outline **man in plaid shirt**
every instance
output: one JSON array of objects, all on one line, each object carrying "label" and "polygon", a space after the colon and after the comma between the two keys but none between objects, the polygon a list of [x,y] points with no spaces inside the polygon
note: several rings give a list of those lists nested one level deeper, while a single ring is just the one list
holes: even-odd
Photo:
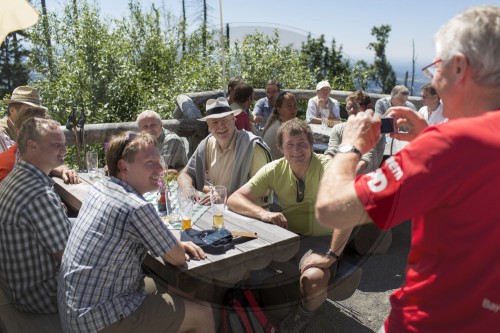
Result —
[{"label": "man in plaid shirt", "polygon": [[162,167],[156,140],[150,134],[129,132],[118,135],[109,142],[106,157],[110,178],[95,183],[88,194],[71,231],[61,266],[58,295],[61,321],[64,332],[195,332],[214,332],[215,326],[211,309],[206,303],[190,301],[170,291],[160,294],[145,282],[141,264],[148,250],[154,256],[161,256],[165,262],[181,267],[191,257],[197,260],[206,258],[202,249],[191,242],[182,242],[176,239],[157,214],[153,205],[144,199],[143,194],[157,189]]},{"label": "man in plaid shirt", "polygon": [[66,151],[64,135],[60,129],[60,124],[52,120],[36,118],[30,118],[24,122],[18,135],[18,147],[21,159],[14,169],[0,184],[0,287],[14,306],[21,311],[39,313],[57,313],[57,274],[70,229],[69,221],[61,205],[59,196],[55,193],[52,180],[48,175],[52,169],[63,164]]}]

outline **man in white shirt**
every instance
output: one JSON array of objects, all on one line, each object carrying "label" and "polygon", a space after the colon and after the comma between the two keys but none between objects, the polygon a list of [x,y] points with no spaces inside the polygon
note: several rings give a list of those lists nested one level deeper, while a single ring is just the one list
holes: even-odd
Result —
[{"label": "man in white shirt", "polygon": [[329,119],[340,119],[340,109],[338,101],[330,97],[331,88],[328,81],[325,80],[318,83],[316,87],[317,95],[309,99],[306,114],[306,122],[314,124],[321,124],[321,111],[325,109],[329,109]]},{"label": "man in white shirt", "polygon": [[430,84],[426,84],[421,87],[421,91],[422,103],[424,106],[419,109],[419,113],[422,115],[429,125],[432,125],[442,123],[449,120],[443,116],[442,105],[439,96],[434,88]]}]

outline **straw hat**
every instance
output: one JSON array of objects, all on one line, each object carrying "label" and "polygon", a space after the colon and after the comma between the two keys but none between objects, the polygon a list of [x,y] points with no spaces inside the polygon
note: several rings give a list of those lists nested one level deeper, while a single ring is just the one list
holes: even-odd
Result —
[{"label": "straw hat", "polygon": [[318,91],[325,87],[331,88],[329,82],[325,80],[324,80],[320,82],[319,82],[316,87],[316,91]]},{"label": "straw hat", "polygon": [[220,118],[226,117],[230,114],[238,115],[242,110],[232,110],[227,101],[224,97],[220,97],[216,99],[211,99],[207,100],[206,105],[206,116],[197,120],[206,121],[207,119]]},{"label": "straw hat", "polygon": [[41,99],[38,91],[34,88],[27,86],[20,86],[15,88],[12,94],[10,99],[3,100],[4,103],[8,105],[11,103],[21,103],[26,104],[32,106],[36,108],[47,109],[47,108],[41,105]]}]

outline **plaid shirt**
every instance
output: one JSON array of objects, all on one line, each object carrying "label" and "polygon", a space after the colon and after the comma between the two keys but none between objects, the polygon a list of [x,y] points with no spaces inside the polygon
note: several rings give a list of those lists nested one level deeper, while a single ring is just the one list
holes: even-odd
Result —
[{"label": "plaid shirt", "polygon": [[96,332],[132,314],[143,303],[146,294],[142,284],[144,276],[140,266],[148,249],[154,256],[162,256],[176,245],[177,241],[157,214],[153,205],[149,203],[129,185],[115,178],[98,182],[92,187],[72,229],[64,255],[59,278],[58,300],[61,320],[64,332]]},{"label": "plaid shirt", "polygon": [[169,168],[179,169],[184,167],[187,163],[187,158],[186,149],[182,140],[177,134],[171,132],[164,128],[163,127],[163,132],[158,139],[160,146],[160,155],[170,155],[169,160],[165,162],[167,163]]},{"label": "plaid shirt", "polygon": [[64,249],[70,230],[69,221],[61,205],[61,200],[54,190],[52,180],[40,170],[31,164],[21,160],[9,175],[0,184],[0,286],[14,306],[21,311],[40,313],[57,313],[57,302],[56,297],[59,266],[53,254]]}]

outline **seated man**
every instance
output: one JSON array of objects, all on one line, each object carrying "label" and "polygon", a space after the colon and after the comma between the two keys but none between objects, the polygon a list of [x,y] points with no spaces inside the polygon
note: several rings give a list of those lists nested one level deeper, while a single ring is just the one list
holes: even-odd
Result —
[{"label": "seated man", "polygon": [[110,178],[96,183],[91,189],[72,228],[61,266],[58,295],[61,322],[64,332],[157,332],[161,331],[176,332],[213,332],[215,328],[211,308],[200,302],[194,303],[172,293],[158,294],[146,294],[141,264],[148,250],[154,256],[161,256],[165,262],[181,267],[189,258],[188,251],[196,260],[206,258],[204,253],[195,243],[178,241],[159,217],[153,205],[143,198],[144,193],[157,189],[157,182],[162,172],[158,147],[155,139],[149,134],[128,132],[115,137],[109,142],[106,157]]},{"label": "seated man", "polygon": [[309,99],[306,114],[306,119],[307,123],[317,124],[321,124],[322,122],[321,110],[327,109],[329,113],[329,119],[340,119],[340,107],[338,101],[330,97],[331,88],[329,82],[325,80],[318,83],[316,87],[317,95]]},{"label": "seated man", "polygon": [[0,264],[0,287],[16,309],[21,311],[37,313],[56,313],[58,308],[56,299],[57,287],[57,274],[70,229],[70,224],[58,196],[54,191],[53,182],[48,175],[52,169],[62,164],[66,152],[64,135],[57,122],[48,119],[30,118],[24,122],[17,136],[20,159],[13,171],[0,183]]},{"label": "seated man", "polygon": [[[216,99],[209,99],[206,104],[206,116],[198,120],[206,121],[211,134],[201,142],[186,166],[179,174],[177,179],[179,186],[193,185],[198,191],[209,192],[208,184],[223,185],[228,189],[228,193],[233,193],[250,179],[260,168],[271,160],[269,149],[260,137],[254,135],[250,132],[237,130],[235,126],[235,112],[230,107],[226,99],[220,97]],[[200,203],[204,204],[209,203],[209,199],[207,195]]]},{"label": "seated man", "polygon": [[8,107],[6,116],[0,120],[0,136],[7,145],[3,151],[10,147],[17,139],[17,135],[14,123],[17,117],[18,113],[26,109],[37,109],[48,110],[41,103],[40,95],[36,89],[28,86],[18,86],[12,93],[11,98],[3,101]]},{"label": "seated man", "polygon": [[[11,99],[3,100],[8,106],[8,115],[0,121],[0,182],[9,174],[18,158],[16,141],[18,132],[24,120],[28,119],[32,115],[37,115],[46,117],[47,108],[41,105],[41,101],[40,96],[37,90],[31,87],[25,86],[20,86],[13,91]],[[51,170],[50,175],[62,178],[67,183],[75,184],[80,182],[77,172],[70,170],[67,166],[63,164]],[[4,132],[1,131],[3,128]]]},{"label": "seated man", "polygon": [[173,169],[180,171],[187,163],[187,159],[186,148],[181,138],[176,134],[162,127],[162,123],[160,115],[154,111],[146,110],[137,116],[137,125],[140,132],[144,131],[149,133],[158,141],[160,153],[160,156],[169,156],[169,160],[164,162],[168,165],[168,169]]},{"label": "seated man", "polygon": [[[385,116],[387,111],[392,107],[399,106],[403,106],[408,107],[417,112],[415,105],[408,101],[409,91],[407,87],[403,85],[395,85],[391,91],[391,95],[380,99],[375,103],[375,112],[381,116]],[[386,140],[383,159],[384,160],[400,151],[407,143],[392,137],[388,134],[385,134]],[[403,130],[405,128],[400,128]]]},{"label": "seated man", "polygon": [[[383,156],[385,144],[385,136],[382,135],[375,148],[362,156],[357,168],[357,173],[367,173],[373,171],[380,166]],[[370,96],[365,92],[359,90],[348,95],[346,99],[346,109],[349,115],[355,115],[372,107]],[[342,141],[343,130],[345,129],[346,122],[337,124],[332,128],[328,148],[324,154],[333,157],[337,154],[339,145]]]},{"label": "seated man", "polygon": [[[11,172],[18,161],[19,157],[18,147],[17,143],[15,143],[4,152],[0,153],[0,182]],[[42,108],[24,108],[16,114],[15,127],[16,133],[19,131],[24,121],[32,117],[43,118],[47,119],[46,110]],[[70,170],[64,165],[59,166],[50,171],[49,176],[57,176],[63,179],[67,183],[75,184],[80,182],[77,172]]]},{"label": "seated man", "polygon": [[423,116],[429,125],[433,125],[443,123],[449,120],[443,116],[443,106],[437,93],[430,83],[422,86],[421,91],[422,102],[423,106],[419,109],[419,113]]},{"label": "seated man", "polygon": [[281,84],[276,80],[269,80],[266,84],[265,88],[265,92],[266,96],[258,100],[255,105],[252,115],[251,120],[256,124],[258,128],[262,129],[266,126],[268,119],[271,115],[274,107],[275,100],[281,90]]},{"label": "seated man", "polygon": [[[330,160],[327,156],[315,154],[313,150],[313,136],[310,127],[303,121],[295,118],[284,123],[278,131],[278,144],[285,157],[269,163],[228,199],[228,207],[235,212],[286,228],[302,236],[299,252],[293,260],[301,274],[300,279],[301,303],[290,311],[288,315],[281,323],[280,330],[286,332],[290,331],[292,326],[297,330],[307,324],[313,313],[327,298],[327,285],[334,279],[338,259],[344,247],[352,229],[334,230],[333,235],[331,231],[318,224],[315,217],[315,203],[320,180]],[[253,203],[258,198],[270,190],[277,195],[282,212],[271,212]]]}]

